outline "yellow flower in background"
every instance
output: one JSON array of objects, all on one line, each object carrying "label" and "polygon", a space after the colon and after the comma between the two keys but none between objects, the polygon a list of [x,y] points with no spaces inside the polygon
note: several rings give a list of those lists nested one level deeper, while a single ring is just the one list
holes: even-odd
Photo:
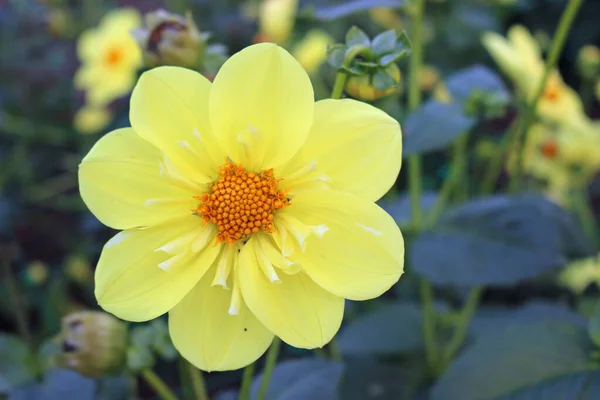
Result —
[{"label": "yellow flower in background", "polygon": [[[487,32],[482,36],[482,43],[506,75],[513,80],[518,89],[525,98],[530,99],[535,95],[543,75],[544,67],[541,50],[538,44],[525,27],[517,25],[509,29],[507,39],[497,33]],[[553,70],[549,78],[537,107],[537,111],[540,116],[550,121],[559,122],[582,118],[584,114],[582,103],[577,93],[563,82],[558,70]]]},{"label": "yellow flower in background", "polygon": [[577,294],[582,294],[591,283],[600,286],[600,256],[597,256],[576,261],[568,265],[560,274],[558,280],[561,285],[568,288]]},{"label": "yellow flower in background", "polygon": [[368,101],[373,101],[384,97],[389,96],[402,90],[401,72],[397,65],[392,63],[385,70],[386,73],[393,78],[397,85],[385,90],[379,90],[374,87],[369,76],[365,75],[361,76],[353,76],[348,79],[346,86],[346,92],[351,96],[358,99]]},{"label": "yellow flower in background", "polygon": [[141,50],[130,32],[141,25],[141,17],[135,9],[120,9],[108,13],[103,19],[98,27],[87,30],[79,37],[77,50],[81,65],[75,76],[75,83],[76,87],[85,91],[87,102],[95,106],[105,105],[117,98],[129,94],[135,83],[137,70],[142,66],[142,57]]},{"label": "yellow flower in background", "polygon": [[351,99],[315,101],[309,75],[289,53],[272,43],[253,45],[232,56],[221,68],[212,84],[195,71],[174,67],[160,67],[144,73],[132,93],[130,112],[131,128],[117,130],[102,137],[80,164],[79,181],[82,198],[97,218],[111,228],[122,230],[105,245],[96,270],[96,296],[101,307],[124,320],[145,321],[169,312],[169,329],[174,345],[186,359],[205,371],[238,369],[261,357],[275,336],[298,348],[320,348],[331,340],[341,325],[345,299],[362,300],[378,297],[396,283],[403,272],[404,248],[402,234],[392,218],[374,203],[393,185],[400,169],[402,141],[399,124],[381,110]]},{"label": "yellow flower in background", "polygon": [[317,29],[311,29],[304,37],[301,41],[294,46],[291,53],[298,61],[307,72],[310,75],[314,74],[327,58],[327,47],[335,42],[333,38],[325,31]]},{"label": "yellow flower in background", "polygon": [[369,10],[369,17],[376,23],[382,27],[386,29],[394,29],[398,32],[403,31],[403,22],[398,12],[392,8],[376,7]]},{"label": "yellow flower in background", "polygon": [[83,134],[92,134],[97,133],[108,126],[112,120],[112,114],[106,107],[97,107],[86,105],[76,112],[73,123],[76,130]]},{"label": "yellow flower in background", "polygon": [[258,35],[261,42],[267,41],[276,43],[282,46],[286,44],[293,30],[298,7],[298,0],[263,0],[260,5],[259,9],[258,18],[259,31]]}]

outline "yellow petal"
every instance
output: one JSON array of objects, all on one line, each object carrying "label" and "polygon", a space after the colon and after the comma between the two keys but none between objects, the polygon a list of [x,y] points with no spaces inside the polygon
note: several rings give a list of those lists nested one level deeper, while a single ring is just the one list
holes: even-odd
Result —
[{"label": "yellow petal", "polygon": [[194,71],[178,67],[158,67],[144,73],[133,91],[131,101],[130,118],[132,126],[141,137],[147,140],[163,151],[184,176],[197,182],[210,182],[218,175],[218,166],[224,164],[226,156],[217,144],[210,128],[208,113],[208,103],[211,84],[205,77]]},{"label": "yellow petal", "polygon": [[525,27],[521,25],[515,25],[509,29],[507,36],[511,43],[519,54],[522,60],[529,64],[541,64],[541,50],[539,45]]},{"label": "yellow petal", "polygon": [[200,194],[187,187],[176,185],[173,181],[161,176],[160,169],[161,156],[156,148],[142,139],[130,128],[123,128],[112,132],[102,137],[85,157],[79,167],[79,187],[82,198],[93,214],[104,224],[115,229],[126,229],[151,225],[177,217],[191,214],[191,210],[199,203],[192,196]]},{"label": "yellow petal", "polygon": [[183,357],[199,368],[206,371],[218,371],[239,369],[253,362],[263,354],[270,344],[274,335],[263,326],[242,302],[237,315],[229,315],[228,310],[231,299],[232,291],[219,286],[211,286],[211,282],[215,269],[208,271],[184,299],[169,312],[169,330],[174,345]]},{"label": "yellow petal", "polygon": [[223,147],[234,162],[240,162],[250,170],[270,168],[285,162],[295,154],[304,142],[308,134],[313,118],[314,98],[312,86],[308,75],[296,60],[285,50],[271,43],[263,43],[248,47],[233,56],[222,66],[213,83],[210,100],[210,112],[212,129],[219,134]]},{"label": "yellow petal", "polygon": [[178,239],[202,231],[201,219],[196,216],[190,216],[145,229],[134,229],[121,232],[108,241],[103,250],[95,274],[95,294],[99,304],[103,309],[123,319],[131,321],[144,321],[158,317],[173,308],[194,286],[204,274],[219,254],[220,247],[208,246],[197,254],[192,253],[166,271],[158,266],[173,256],[159,249]]},{"label": "yellow petal", "polygon": [[314,235],[307,237],[305,253],[296,251],[289,258],[301,265],[304,272],[323,288],[338,296],[354,300],[365,300],[379,296],[397,282],[403,272],[404,260],[404,244],[402,234],[393,219],[376,204],[354,195],[335,191],[318,189],[302,192],[292,199],[292,205],[283,211],[293,214],[303,224],[314,225],[323,224],[329,228],[320,238]]},{"label": "yellow petal", "polygon": [[107,127],[107,126],[112,120],[112,112],[106,108],[86,105],[77,111],[74,117],[74,126],[79,133],[86,134],[90,134],[97,133]]},{"label": "yellow petal", "polygon": [[314,283],[308,276],[303,273],[292,275],[280,273],[278,283],[272,283],[258,264],[256,254],[258,245],[255,238],[251,238],[244,246],[240,254],[240,263],[237,269],[243,297],[249,308],[266,327],[288,344],[300,348],[311,348],[322,347],[331,340],[340,327],[343,315],[344,299],[331,294]]},{"label": "yellow petal", "polygon": [[382,197],[395,182],[401,166],[402,156],[402,143],[401,130],[398,122],[379,109],[365,103],[349,99],[341,100],[328,99],[316,102],[314,123],[306,142],[298,156],[308,160],[317,160],[317,170],[330,178],[329,185],[335,189],[355,194],[373,201]]},{"label": "yellow petal", "polygon": [[[525,80],[530,80],[533,78],[527,70],[524,59],[521,56],[504,37],[496,33],[490,32],[485,32],[482,37],[482,44],[490,54],[494,60],[503,71],[507,75],[512,79],[522,84],[526,84]],[[523,90],[523,86],[519,87]]]},{"label": "yellow petal", "polygon": [[128,31],[141,25],[142,23],[142,18],[139,12],[133,8],[120,8],[112,11],[106,14],[106,15],[101,22],[100,27],[101,29],[109,31],[119,30],[124,31]]}]

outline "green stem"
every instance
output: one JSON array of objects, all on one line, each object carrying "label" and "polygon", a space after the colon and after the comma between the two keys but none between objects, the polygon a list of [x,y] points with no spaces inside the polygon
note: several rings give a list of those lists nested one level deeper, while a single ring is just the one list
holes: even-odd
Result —
[{"label": "green stem", "polygon": [[242,381],[238,399],[241,400],[249,400],[252,382],[253,377],[255,368],[255,363],[253,363],[244,368]]},{"label": "green stem", "polygon": [[458,317],[458,320],[450,342],[443,353],[440,374],[450,362],[460,348],[463,343],[466,336],[469,323],[473,315],[476,310],[480,300],[482,292],[482,287],[477,287],[472,289],[465,303],[463,308]]},{"label": "green stem", "polygon": [[263,400],[265,399],[270,380],[274,370],[276,364],[279,351],[281,343],[281,340],[277,337],[275,337],[268,351],[267,355],[266,364],[263,373],[263,375],[259,390],[257,397],[257,400]]},{"label": "green stem", "polygon": [[488,195],[493,191],[502,170],[502,166],[510,150],[510,146],[514,143],[517,137],[519,129],[520,120],[517,116],[513,121],[505,134],[500,141],[497,151],[492,158],[483,176],[480,192],[483,195]]},{"label": "green stem", "polygon": [[328,346],[329,346],[330,354],[332,360],[337,362],[341,362],[342,360],[342,354],[337,344],[337,342],[334,337],[330,342]]},{"label": "green stem", "polygon": [[523,172],[523,150],[529,128],[535,117],[536,113],[537,105],[543,94],[547,80],[554,69],[555,68],[576,15],[584,0],[570,0],[562,15],[555,33],[545,65],[543,75],[536,92],[523,117],[523,124],[519,130],[515,141],[519,150],[515,172],[510,181],[509,190],[513,192],[519,189]]},{"label": "green stem", "polygon": [[333,89],[330,97],[333,99],[340,99],[342,96],[345,86],[347,78],[347,74],[344,72],[338,71],[335,81]]},{"label": "green stem", "polygon": [[454,143],[451,163],[452,167],[450,173],[439,192],[436,202],[429,214],[426,222],[428,227],[429,226],[433,225],[440,216],[446,205],[453,191],[457,189],[462,181],[464,175],[465,175],[467,163],[466,164],[467,148],[469,134],[465,133]]},{"label": "green stem", "polygon": [[[0,262],[2,265],[4,279],[3,279],[6,284],[8,292],[8,296],[12,303],[13,310],[19,335],[33,352],[33,342],[31,332],[28,323],[26,310],[21,300],[21,291],[20,291],[16,280],[13,275],[8,255],[1,257]],[[0,249],[0,251],[4,251],[6,249]]]},{"label": "green stem", "polygon": [[195,398],[198,400],[207,400],[209,399],[206,388],[202,372],[190,363],[188,361],[188,368],[190,375],[193,389],[195,394]]},{"label": "green stem", "polygon": [[574,195],[573,203],[573,207],[588,237],[594,246],[597,246],[599,242],[599,237],[596,225],[595,216],[590,206],[589,201],[584,189]]},{"label": "green stem", "polygon": [[430,283],[423,278],[420,282],[420,295],[423,314],[423,332],[425,344],[426,362],[429,372],[433,374],[437,367],[439,355],[438,354],[438,347],[436,341],[436,326],[433,289]]},{"label": "green stem", "polygon": [[146,381],[161,398],[165,400],[178,400],[178,398],[164,382],[161,378],[150,369],[145,369],[140,372],[141,377]]}]

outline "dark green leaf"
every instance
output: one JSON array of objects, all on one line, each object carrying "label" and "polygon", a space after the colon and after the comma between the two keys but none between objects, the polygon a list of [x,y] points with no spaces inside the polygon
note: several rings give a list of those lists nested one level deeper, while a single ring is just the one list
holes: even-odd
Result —
[{"label": "dark green leaf", "polygon": [[515,324],[534,324],[546,321],[560,321],[571,324],[584,329],[587,325],[587,321],[584,317],[565,306],[555,303],[544,301],[533,301],[517,308],[484,306],[479,308],[470,323],[469,328],[470,335],[477,336],[486,335],[502,329],[507,326]]},{"label": "dark green leaf", "polygon": [[391,64],[396,62],[403,58],[409,54],[407,51],[403,50],[397,50],[393,52],[383,56],[380,58],[379,62],[382,66],[386,67]]},{"label": "dark green leaf", "polygon": [[374,38],[373,38],[371,47],[375,54],[380,56],[391,52],[395,50],[395,48],[397,37],[397,32],[393,29],[391,29],[381,33]]},{"label": "dark green leaf", "polygon": [[31,382],[35,379],[35,362],[34,357],[30,352],[27,346],[22,340],[15,336],[4,334],[0,334],[0,375],[13,387],[19,386]]},{"label": "dark green leaf", "polygon": [[4,394],[8,394],[8,393],[11,388],[11,384],[0,374],[0,395]]},{"label": "dark green leaf", "polygon": [[491,94],[498,98],[509,99],[510,95],[506,87],[500,77],[490,69],[481,65],[476,65],[456,72],[446,79],[446,86],[452,98],[463,105],[475,91]]},{"label": "dark green leaf", "polygon": [[475,123],[475,119],[464,115],[461,106],[455,103],[447,104],[430,100],[417,110],[409,115],[406,120],[403,127],[404,138],[403,153],[404,157],[411,155],[440,150],[448,146],[460,135],[464,133],[473,127]]},{"label": "dark green leaf", "polygon": [[373,76],[373,85],[377,90],[384,91],[395,87],[399,84],[390,75],[379,68]]},{"label": "dark green leaf", "polygon": [[341,68],[344,62],[346,52],[346,48],[343,44],[338,44],[329,47],[327,51],[327,60],[330,65],[337,70]]},{"label": "dark green leaf", "polygon": [[518,390],[510,394],[493,400],[563,400],[567,399],[588,400],[595,400],[600,399],[600,371],[584,371],[571,374],[555,379],[546,381],[540,384],[528,387]]},{"label": "dark green leaf", "polygon": [[348,66],[342,66],[340,69],[345,72],[353,76],[359,76],[366,75],[367,71],[359,66],[357,65],[352,65]]},{"label": "dark green leaf", "polygon": [[95,400],[95,382],[93,379],[84,377],[73,371],[61,369],[52,369],[44,376],[44,381],[40,388],[40,399],[49,400],[63,400],[67,399],[88,400]]},{"label": "dark green leaf", "polygon": [[536,195],[506,196],[499,195],[472,201],[444,214],[435,228],[424,232],[413,241],[409,254],[413,270],[433,283],[440,285],[472,286],[485,285],[511,285],[565,265],[571,258],[592,256],[593,251],[584,241],[576,246],[565,238],[565,232],[574,232],[577,237],[584,237],[578,224],[565,210],[541,196]]},{"label": "dark green leaf", "polygon": [[339,19],[355,13],[368,11],[370,9],[379,7],[390,8],[400,8],[404,3],[402,0],[355,0],[334,5],[322,6],[308,12],[302,11],[303,14],[316,19],[329,21]]},{"label": "dark green leaf", "polygon": [[[410,198],[408,194],[397,198],[380,200],[379,204],[386,212],[392,216],[398,225],[402,225],[410,223],[412,218],[412,212]],[[421,208],[423,212],[427,212],[435,203],[438,196],[436,192],[423,192],[421,199]]]},{"label": "dark green leaf", "polygon": [[95,400],[125,400],[133,398],[132,388],[133,386],[132,377],[120,376],[116,376],[114,377],[106,377],[97,381],[96,394]]},{"label": "dark green leaf", "polygon": [[585,330],[572,325],[558,322],[545,322],[531,325],[513,325],[489,335],[480,337],[455,360],[431,391],[431,400],[459,399],[464,400],[486,400],[509,394],[518,389],[539,384],[590,368],[588,356],[592,349],[592,345],[588,338]]},{"label": "dark green leaf", "polygon": [[[266,400],[303,400],[307,399],[316,400],[328,400],[336,398],[340,379],[344,370],[343,364],[321,359],[300,359],[278,363],[274,370],[266,396]],[[254,380],[251,390],[251,399],[256,399],[262,378],[262,373]]]},{"label": "dark green leaf", "polygon": [[370,46],[370,40],[367,34],[356,26],[352,26],[346,33],[346,46],[349,48],[355,46]]},{"label": "dark green leaf", "polygon": [[338,335],[337,339],[340,350],[347,355],[358,355],[403,353],[410,352],[420,349],[423,345],[421,312],[418,305],[406,303],[391,303],[383,306],[375,311],[359,317],[346,326]]},{"label": "dark green leaf", "polygon": [[600,348],[600,301],[596,305],[595,312],[593,316],[589,322],[588,331],[591,340]]}]

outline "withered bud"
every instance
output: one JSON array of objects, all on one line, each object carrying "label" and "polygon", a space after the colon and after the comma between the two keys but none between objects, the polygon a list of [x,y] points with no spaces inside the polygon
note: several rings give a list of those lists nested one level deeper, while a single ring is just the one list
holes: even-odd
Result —
[{"label": "withered bud", "polygon": [[74,370],[84,376],[95,378],[118,372],[124,367],[126,359],[127,337],[127,328],[125,324],[107,313],[98,311],[78,311],[65,316],[62,321],[62,330],[59,336],[62,350],[57,363],[62,367]]},{"label": "withered bud", "polygon": [[144,27],[132,30],[132,34],[143,51],[145,63],[151,67],[163,65],[169,65],[193,68],[201,66],[206,45],[207,35],[200,32],[193,20],[191,13],[187,12],[185,18],[161,9],[145,15]]}]

